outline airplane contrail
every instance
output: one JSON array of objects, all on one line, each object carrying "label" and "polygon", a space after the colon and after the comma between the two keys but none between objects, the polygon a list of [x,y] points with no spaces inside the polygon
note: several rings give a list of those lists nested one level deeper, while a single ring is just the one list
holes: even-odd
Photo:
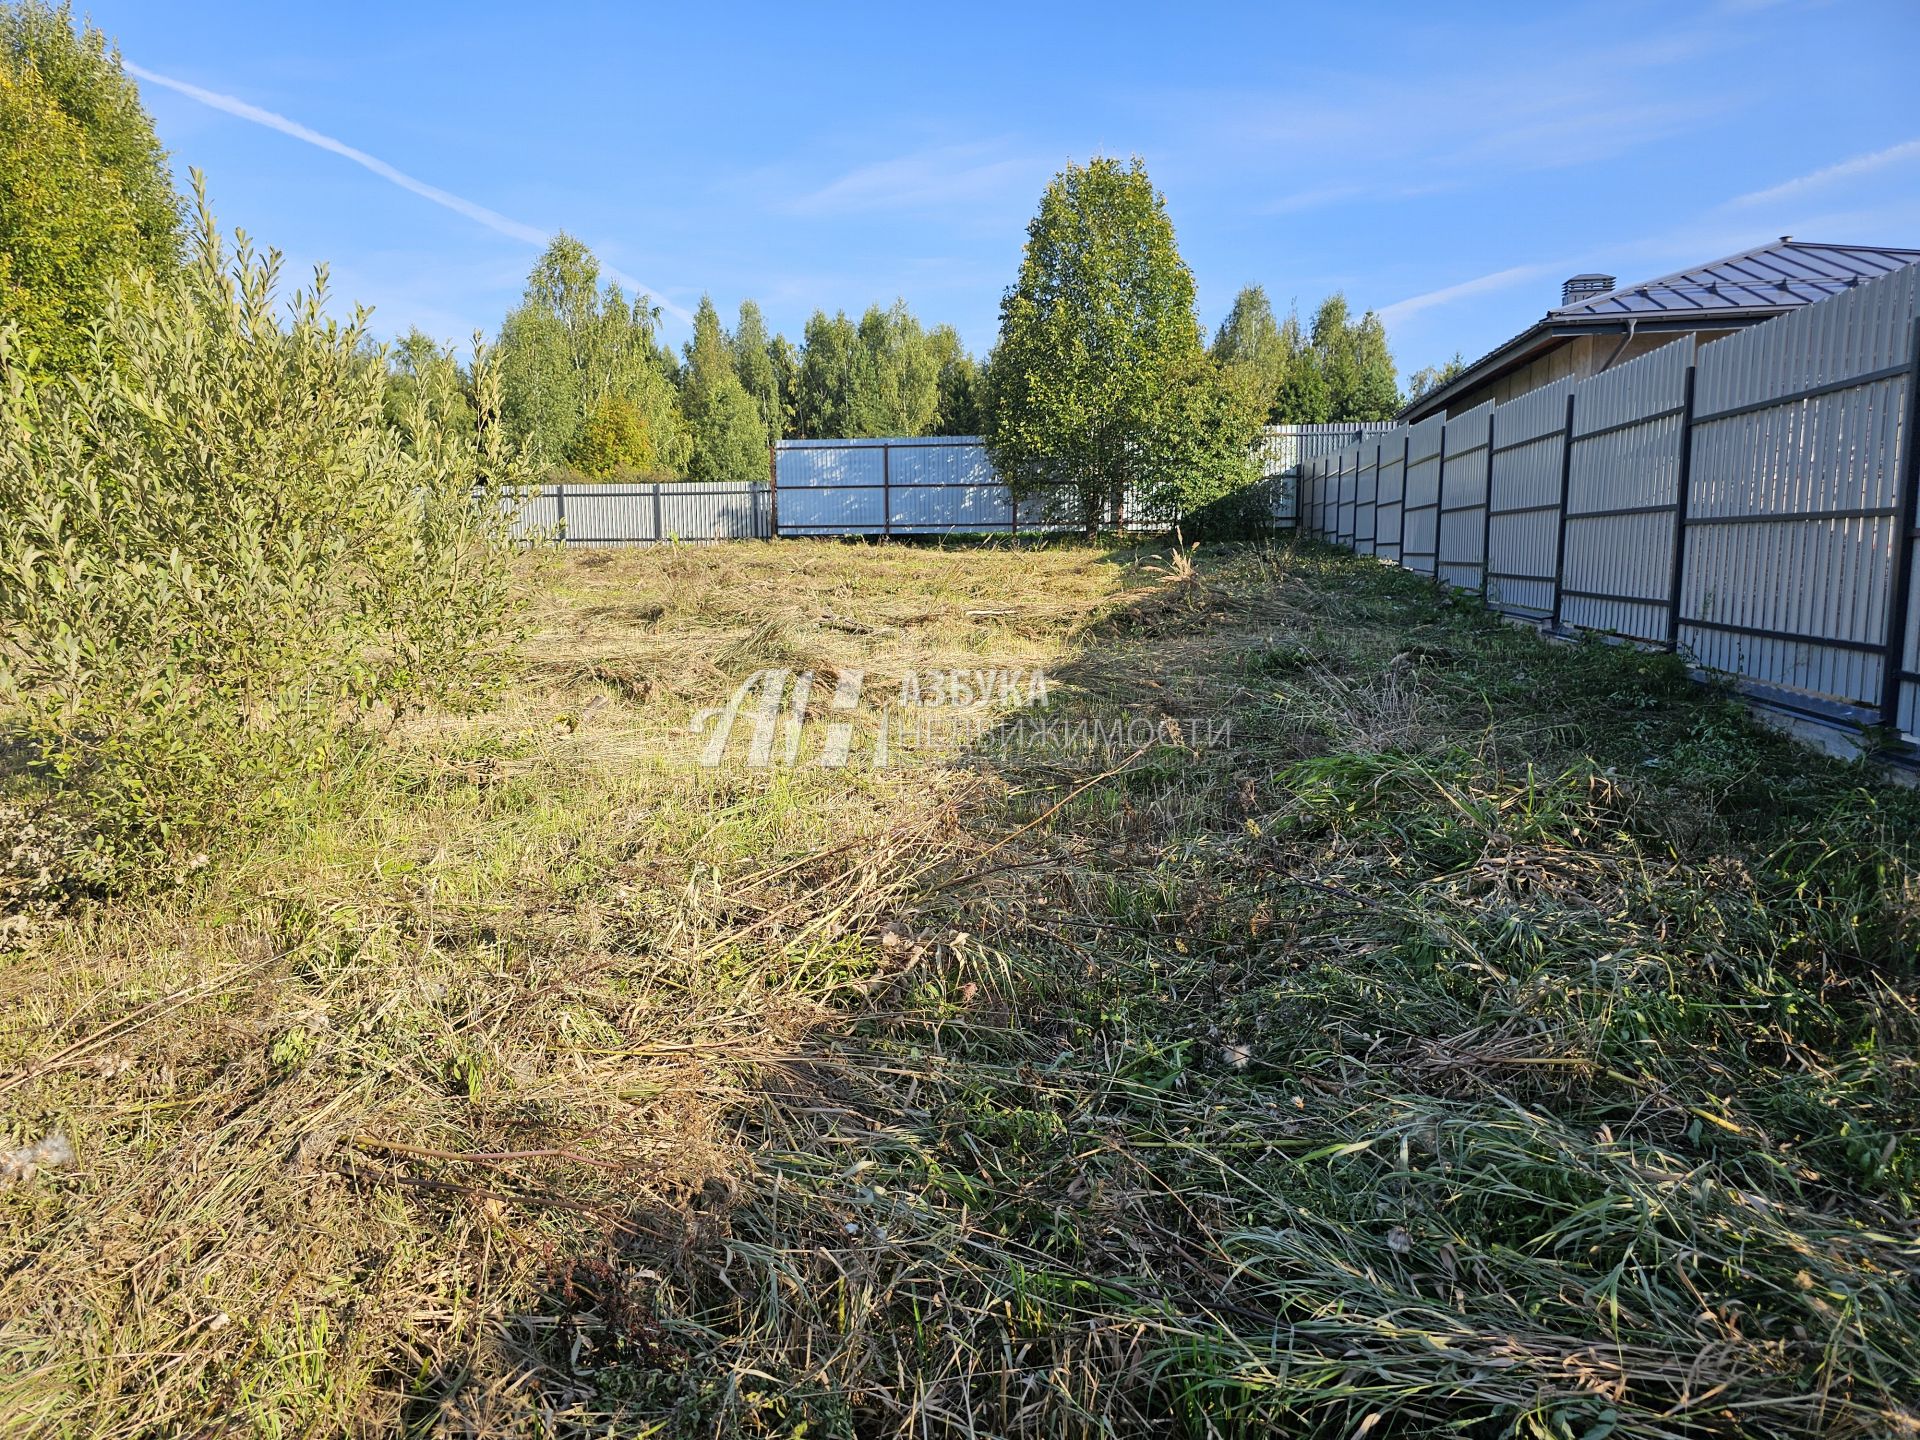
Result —
[{"label": "airplane contrail", "polygon": [[[126,71],[145,81],[165,87],[210,107],[279,132],[352,161],[393,184],[504,235],[543,248],[552,238],[551,234],[421,180],[372,155],[278,113],[251,104],[235,96],[223,94],[123,61]],[[647,295],[665,311],[690,325],[693,317],[687,310],[661,297],[659,290],[603,261],[601,268],[609,277],[629,290]]]},{"label": "airplane contrail", "polygon": [[1726,203],[1729,207],[1757,205],[1785,199],[1833,180],[1871,172],[1889,165],[1920,157],[1920,139],[1911,139],[1879,151],[1851,158],[1764,189],[1745,194]]}]

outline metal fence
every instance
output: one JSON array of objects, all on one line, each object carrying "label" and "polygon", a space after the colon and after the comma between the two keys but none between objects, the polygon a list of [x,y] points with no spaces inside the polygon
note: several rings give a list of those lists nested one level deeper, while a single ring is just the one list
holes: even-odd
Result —
[{"label": "metal fence", "polygon": [[[781,440],[774,451],[775,533],[783,535],[1035,534],[1078,530],[1077,493],[1071,484],[1045,487],[1014,505],[1011,494],[992,468],[984,443],[977,437]],[[1295,520],[1296,481],[1304,459],[1334,452],[1368,432],[1366,427],[1349,425],[1267,426],[1255,450],[1276,525],[1291,526]],[[1123,495],[1116,529],[1144,532],[1166,530],[1181,518],[1153,510],[1136,489]]]},{"label": "metal fence", "polygon": [[[547,483],[529,490],[513,524],[519,537],[550,536],[568,545],[590,547],[801,536],[1057,533],[1080,529],[1075,486],[1050,486],[1014,505],[977,437],[782,440],[774,449],[770,485],[752,482]],[[1352,443],[1367,430],[1352,425],[1268,426],[1255,450],[1276,525],[1293,525],[1297,476],[1302,462]],[[1177,524],[1179,517],[1153,512],[1132,489],[1123,497],[1118,529],[1157,533]]]},{"label": "metal fence", "polygon": [[1920,738],[1920,598],[1913,563],[1920,446],[1920,268],[1908,267],[1703,347],[1685,337],[1611,371],[1535,390],[1508,403],[1377,432],[1301,463],[1301,531],[1483,594],[1491,607],[1559,629],[1599,631],[1678,650],[1700,667],[1737,677],[1770,699],[1824,718],[1886,724]]},{"label": "metal fence", "polygon": [[716,484],[666,481],[639,483],[550,483],[530,489],[513,522],[518,536],[548,535],[569,546],[603,547],[772,537],[772,502],[767,485],[749,482]]}]

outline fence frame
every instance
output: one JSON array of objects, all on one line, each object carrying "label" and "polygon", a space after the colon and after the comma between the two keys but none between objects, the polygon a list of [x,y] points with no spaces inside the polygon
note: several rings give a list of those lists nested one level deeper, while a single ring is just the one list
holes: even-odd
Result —
[{"label": "fence frame", "polygon": [[[1920,751],[1920,265],[1866,283],[1704,348],[1689,336],[1598,376],[1568,382],[1557,425],[1547,418],[1543,397],[1515,432],[1504,412],[1526,395],[1487,412],[1485,495],[1469,498],[1466,465],[1481,447],[1474,410],[1399,430],[1302,466],[1301,534],[1341,544],[1457,588],[1476,588],[1489,607],[1566,635],[1606,620],[1629,627],[1605,632],[1733,675],[1756,699],[1824,721],[1885,726]],[[1346,522],[1348,476],[1372,529]],[[1399,545],[1382,541],[1382,519],[1399,509]],[[1477,567],[1462,521],[1479,508]],[[1503,519],[1551,514],[1554,524],[1504,526]],[[1664,537],[1628,522],[1666,516]],[[1398,506],[1384,480],[1396,464],[1400,474]],[[1528,603],[1503,593],[1503,585],[1525,585]],[[1418,529],[1430,511],[1434,527],[1430,542]],[[1556,443],[1529,459],[1502,457]],[[1716,431],[1718,423],[1754,416],[1744,425]]]}]

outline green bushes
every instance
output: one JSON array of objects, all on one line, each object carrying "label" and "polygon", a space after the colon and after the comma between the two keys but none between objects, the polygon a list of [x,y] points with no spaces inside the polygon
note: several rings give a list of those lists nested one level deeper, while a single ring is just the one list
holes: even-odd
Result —
[{"label": "green bushes", "polygon": [[367,358],[363,310],[344,322],[325,314],[324,274],[277,316],[278,259],[241,241],[229,255],[202,201],[182,269],[127,281],[112,292],[86,361],[63,382],[30,382],[16,333],[0,327],[0,614],[9,640],[0,655],[0,702],[60,807],[80,817],[118,867],[204,846],[210,833],[241,834],[341,780],[373,741],[373,722],[433,702],[456,705],[484,696],[500,676],[513,622],[501,490],[520,478],[493,425],[495,385],[485,355],[476,358],[477,426],[446,421],[418,403],[399,429],[382,419],[385,365]]}]

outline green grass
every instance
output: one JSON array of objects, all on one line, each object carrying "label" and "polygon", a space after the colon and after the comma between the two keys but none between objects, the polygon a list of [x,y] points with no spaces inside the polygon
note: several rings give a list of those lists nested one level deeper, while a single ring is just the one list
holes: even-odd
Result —
[{"label": "green grass", "polygon": [[[0,971],[0,1145],[64,1129],[80,1163],[0,1191],[0,1432],[38,1435],[476,1433],[842,1436],[1873,1435],[1914,1433],[1920,1020],[1915,1003],[1920,798],[1776,737],[1669,659],[1597,643],[1553,647],[1409,576],[1309,547],[1173,555],[1063,547],[1023,551],[784,543],[603,557],[547,571],[527,682],[497,715],[400,732],[384,775],[279,845],[222,857],[161,901],[31,901],[29,928]],[[868,671],[862,744],[906,670],[1045,666],[1056,719],[1230,722],[1228,745],[904,745],[888,769],[700,770],[684,726],[760,664]]]}]

